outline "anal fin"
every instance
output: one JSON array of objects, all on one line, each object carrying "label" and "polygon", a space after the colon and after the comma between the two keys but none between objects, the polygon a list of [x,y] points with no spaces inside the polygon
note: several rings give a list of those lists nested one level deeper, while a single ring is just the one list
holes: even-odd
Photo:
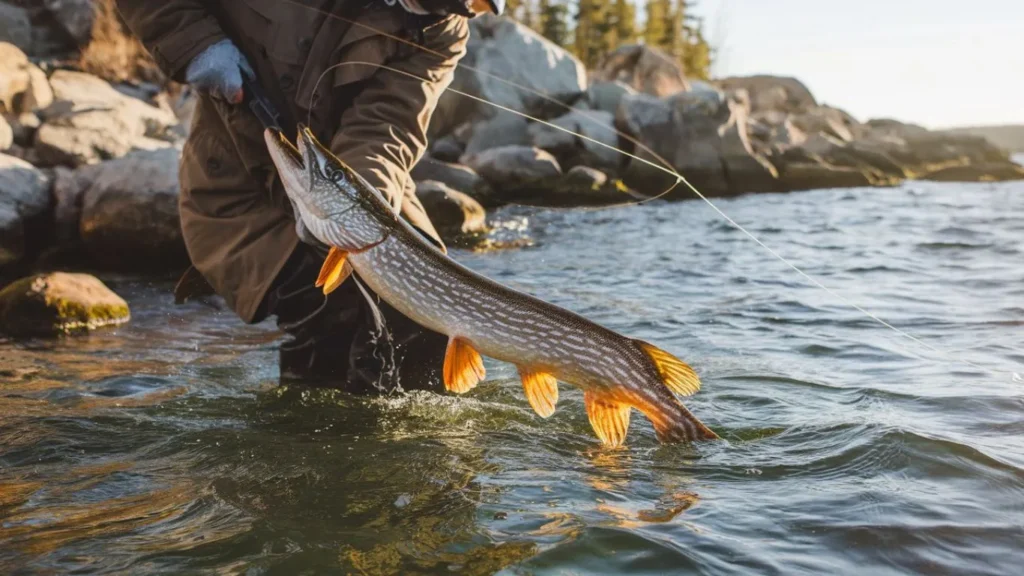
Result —
[{"label": "anal fin", "polygon": [[322,266],[315,285],[322,288],[325,295],[329,294],[338,288],[348,277],[352,271],[351,266],[347,264],[347,260],[348,252],[332,246]]},{"label": "anal fin", "polygon": [[607,396],[590,391],[585,391],[584,396],[586,411],[590,422],[597,436],[606,445],[612,447],[620,446],[624,442],[629,425],[631,407],[627,404],[613,400]]},{"label": "anal fin", "polygon": [[699,378],[695,371],[688,365],[671,354],[660,349],[646,342],[635,340],[640,349],[649,357],[661,377],[664,384],[676,394],[687,396],[694,394],[700,389],[701,383]]},{"label": "anal fin", "polygon": [[552,374],[540,371],[533,371],[520,367],[519,372],[523,385],[525,395],[530,405],[538,415],[544,418],[551,416],[555,411],[558,395],[557,380]]},{"label": "anal fin", "polygon": [[443,380],[447,390],[456,393],[465,393],[472,389],[484,378],[486,373],[481,355],[466,340],[453,336],[449,341],[443,367]]}]

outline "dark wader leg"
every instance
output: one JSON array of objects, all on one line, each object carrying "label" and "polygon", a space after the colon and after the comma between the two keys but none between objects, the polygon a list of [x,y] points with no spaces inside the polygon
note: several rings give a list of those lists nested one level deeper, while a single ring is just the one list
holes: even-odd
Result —
[{"label": "dark wader leg", "polygon": [[314,284],[323,260],[323,253],[310,246],[300,243],[279,275],[264,302],[267,314],[277,316],[278,326],[292,337],[280,347],[280,368],[282,380],[297,379],[311,384],[343,388],[354,393],[367,393],[393,390],[398,385],[407,390],[417,389],[442,390],[441,371],[447,340],[446,336],[422,328],[380,300],[379,305],[390,340],[378,334],[372,311],[354,281],[350,279],[326,298]]}]

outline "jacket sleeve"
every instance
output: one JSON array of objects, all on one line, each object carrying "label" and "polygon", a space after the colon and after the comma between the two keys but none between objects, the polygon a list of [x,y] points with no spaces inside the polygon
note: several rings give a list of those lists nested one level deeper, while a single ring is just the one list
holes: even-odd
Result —
[{"label": "jacket sleeve", "polygon": [[184,71],[193,58],[211,45],[227,37],[220,25],[208,8],[210,2],[201,0],[166,0],[158,2],[143,0],[116,0],[117,7],[128,26],[153,56],[157,64],[168,77],[183,82]]},{"label": "jacket sleeve", "polygon": [[396,210],[401,210],[412,223],[432,236],[437,236],[425,215],[426,227],[411,217],[410,210],[422,212],[409,172],[426,150],[428,125],[439,98],[452,81],[455,67],[465,53],[469,34],[468,20],[460,16],[454,16],[424,31],[423,45],[442,56],[404,46],[399,53],[409,55],[388,61],[388,65],[412,76],[381,68],[373,75],[341,117],[340,125],[331,143],[332,152],[380,190]]}]

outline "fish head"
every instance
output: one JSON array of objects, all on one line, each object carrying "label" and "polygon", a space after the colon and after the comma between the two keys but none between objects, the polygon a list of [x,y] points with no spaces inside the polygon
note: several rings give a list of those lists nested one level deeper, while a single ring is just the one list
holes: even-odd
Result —
[{"label": "fish head", "polygon": [[[268,128],[264,135],[268,150],[297,217],[320,241],[330,245],[340,246],[346,229],[351,229],[356,220],[366,222],[368,212],[372,214],[381,203],[387,206],[380,192],[319,142],[311,130],[300,125],[296,145],[292,144],[284,133],[276,129]],[[365,229],[365,225],[357,228]]]}]

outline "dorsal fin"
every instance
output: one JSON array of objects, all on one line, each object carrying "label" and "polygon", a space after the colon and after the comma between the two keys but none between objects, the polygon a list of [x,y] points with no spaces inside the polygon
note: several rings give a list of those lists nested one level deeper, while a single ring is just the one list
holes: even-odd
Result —
[{"label": "dorsal fin", "polygon": [[697,392],[701,385],[699,377],[691,367],[674,356],[644,341],[634,340],[640,348],[651,360],[666,386],[677,394],[688,396]]}]

